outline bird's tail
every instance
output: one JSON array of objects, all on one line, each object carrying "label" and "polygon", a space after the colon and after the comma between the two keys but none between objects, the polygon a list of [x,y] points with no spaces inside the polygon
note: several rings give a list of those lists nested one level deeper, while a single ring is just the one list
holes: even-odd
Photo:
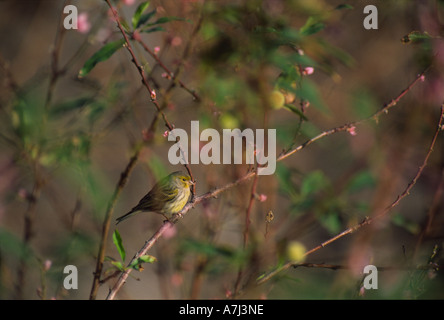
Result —
[{"label": "bird's tail", "polygon": [[123,221],[124,220],[130,217],[136,212],[135,210],[131,210],[131,211],[124,215],[116,219],[117,220],[116,225]]}]

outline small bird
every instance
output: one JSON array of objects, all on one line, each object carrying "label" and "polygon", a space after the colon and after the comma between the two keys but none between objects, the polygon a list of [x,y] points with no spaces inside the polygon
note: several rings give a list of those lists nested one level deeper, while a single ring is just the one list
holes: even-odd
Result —
[{"label": "small bird", "polygon": [[165,177],[155,184],[151,190],[141,199],[137,205],[124,215],[116,219],[117,220],[117,224],[139,212],[150,211],[161,214],[168,220],[182,210],[188,201],[191,193],[190,186],[194,184],[190,176],[178,171],[172,173]]}]

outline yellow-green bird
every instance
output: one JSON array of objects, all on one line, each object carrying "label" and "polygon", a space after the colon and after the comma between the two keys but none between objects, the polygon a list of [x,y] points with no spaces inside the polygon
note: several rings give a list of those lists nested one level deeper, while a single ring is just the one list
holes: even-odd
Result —
[{"label": "yellow-green bird", "polygon": [[182,210],[187,203],[191,194],[190,187],[194,182],[192,181],[190,176],[178,171],[176,171],[165,177],[155,184],[148,194],[145,195],[134,208],[126,214],[118,218],[117,219],[117,224],[139,212],[150,211],[162,214],[167,219],[171,219],[176,214]]}]

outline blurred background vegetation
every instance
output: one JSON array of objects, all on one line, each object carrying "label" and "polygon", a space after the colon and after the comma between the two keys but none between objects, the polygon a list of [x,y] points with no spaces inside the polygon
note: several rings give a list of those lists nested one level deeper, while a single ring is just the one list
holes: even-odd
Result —
[{"label": "blurred background vegetation", "polygon": [[[416,85],[387,115],[358,126],[353,134],[345,132],[327,136],[278,164],[275,175],[258,177],[247,245],[242,244],[246,217],[253,181],[235,187],[193,209],[148,252],[158,259],[140,272],[134,270],[117,297],[122,299],[243,298],[295,299],[378,299],[444,298],[443,282],[442,258],[444,211],[444,147],[441,133],[427,167],[410,195],[383,219],[308,256],[306,262],[333,265],[340,268],[300,267],[286,270],[260,286],[254,284],[258,277],[288,261],[288,246],[296,241],[309,249],[384,209],[405,189],[425,157],[438,120],[440,106],[444,99],[443,1],[371,1],[378,9],[378,30],[364,29],[364,1],[284,0],[244,1],[150,1],[138,28],[141,40],[156,57],[135,41],[130,42],[170,123],[189,131],[191,120],[200,120],[200,129],[277,128],[277,153],[300,144],[323,131],[356,120],[367,118],[394,98],[428,66],[425,81]],[[104,216],[120,176],[137,149],[141,146],[136,165],[115,203],[113,221],[134,206],[160,176],[184,167],[169,165],[168,150],[171,145],[163,135],[167,129],[157,113],[127,50],[120,49],[81,78],[79,72],[88,60],[106,44],[123,39],[105,1],[6,1],[0,2],[0,215],[0,299],[88,299],[91,288]],[[162,216],[142,213],[118,226],[128,260],[161,225]],[[197,195],[240,178],[248,170],[246,165],[190,165],[197,182]],[[133,31],[132,18],[142,1],[112,1],[129,32]],[[364,265],[373,264],[380,268],[378,290],[361,290]],[[76,5],[81,15],[78,30],[63,29],[63,7],[68,4]],[[70,263],[79,269],[79,289],[66,291],[63,287],[63,268]],[[104,280],[115,271],[110,259],[120,259],[111,237],[107,241]],[[98,298],[103,300],[116,277],[110,277],[100,288]],[[171,72],[182,82],[172,87]],[[274,219],[266,221],[271,210]]]}]

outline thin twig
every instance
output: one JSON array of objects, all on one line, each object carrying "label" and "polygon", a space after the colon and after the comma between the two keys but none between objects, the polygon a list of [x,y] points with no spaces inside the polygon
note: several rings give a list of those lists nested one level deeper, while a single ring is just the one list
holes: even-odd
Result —
[{"label": "thin twig", "polygon": [[[250,197],[248,206],[246,210],[245,217],[245,224],[244,231],[243,244],[244,250],[247,246],[249,232],[249,229],[251,221],[250,217],[253,206],[256,196],[256,192],[258,181],[258,176],[256,173],[255,175],[251,189]],[[239,289],[243,273],[243,268],[244,267],[240,266],[238,271],[237,278],[235,282],[234,291],[234,295],[236,295]]]},{"label": "thin twig", "polygon": [[[59,76],[63,74],[63,71],[59,69],[59,56],[64,35],[65,35],[66,31],[62,24],[63,14],[59,14],[60,17],[58,27],[56,34],[54,45],[52,49],[51,56],[51,73],[49,85],[47,91],[45,103],[45,108],[49,108],[52,99],[55,86],[59,78]],[[65,0],[62,9],[71,1]]]},{"label": "thin twig", "polygon": [[[46,182],[40,173],[39,166],[35,160],[33,160],[32,164],[34,172],[34,176],[35,182],[31,194],[27,195],[28,206],[26,211],[24,215],[24,220],[23,241],[24,247],[29,246],[31,241],[34,235],[34,223],[36,214],[36,210],[37,204],[41,194],[42,189]],[[25,279],[27,266],[26,255],[22,255],[19,266],[17,270],[17,280],[15,286],[15,293],[16,299],[22,299],[23,291],[25,284]]]},{"label": "thin twig", "polygon": [[[416,267],[402,266],[385,266],[387,267],[380,266],[376,266],[377,270],[382,272],[386,271],[399,270],[428,270],[432,269],[436,270],[444,267],[436,264],[428,264],[424,265],[420,265]],[[293,268],[303,267],[310,268],[318,268],[336,270],[350,269],[350,266],[332,264],[316,263],[297,263],[292,265]]]},{"label": "thin twig", "polygon": [[[120,19],[118,14],[114,7],[111,5],[110,0],[106,0],[106,1],[112,12],[118,27],[122,34],[124,38],[125,42],[125,46],[132,57],[132,61],[136,67],[142,79],[142,82],[148,91],[150,96],[150,100],[155,107],[157,111],[162,117],[165,124],[170,132],[175,128],[168,120],[165,114],[159,104],[155,94],[148,81],[145,75],[145,71],[139,62],[133,50],[128,37],[121,23],[120,24]],[[188,164],[184,164],[184,165],[188,172],[190,176],[192,181],[195,181],[191,170]],[[194,197],[195,191],[195,183],[192,187],[192,193]]]},{"label": "thin twig", "polygon": [[[373,119],[392,107],[419,81],[423,79],[424,74],[426,70],[418,75],[414,81],[393,100],[379,111],[369,118],[358,121],[325,131],[319,135],[305,142],[296,148],[285,153],[278,157],[277,161],[281,161],[293,154],[301,150],[312,143],[322,138],[338,132],[345,131],[354,125]],[[204,201],[211,198],[215,198],[220,194],[232,188],[249,180],[257,175],[257,171],[250,171],[235,181],[227,184],[214,190],[193,198],[182,210],[178,215],[179,218],[183,217],[190,209]],[[134,257],[128,265],[131,265],[131,263],[147,252],[151,248],[164,232],[166,227],[164,223],[160,228]],[[126,271],[121,273],[121,275],[107,297],[107,299],[114,299],[115,296],[125,282],[132,269],[128,268]],[[334,241],[345,235],[353,232],[355,228],[359,229],[361,226],[348,229],[339,235],[327,241],[311,251],[313,252]],[[258,283],[263,283],[276,274],[281,271],[289,268],[293,264],[289,263],[277,269],[270,274],[262,278]],[[361,224],[363,225],[368,223],[366,218]]]},{"label": "thin twig", "polygon": [[398,96],[387,103],[379,110],[370,117],[349,123],[343,125],[323,132],[316,136],[308,140],[294,149],[284,152],[278,157],[277,161],[283,160],[287,158],[295,153],[300,151],[314,142],[326,136],[334,134],[338,132],[347,131],[354,127],[370,120],[378,121],[379,117],[383,114],[387,114],[390,109],[395,106],[400,100],[403,97],[420,81],[424,81],[424,76],[428,69],[428,67],[416,77]]},{"label": "thin twig", "polygon": [[[146,253],[157,241],[161,236],[168,228],[172,227],[172,222],[165,221],[161,227],[157,231],[149,240],[145,242],[145,244],[135,255],[132,259],[128,266],[134,261],[135,261],[142,256],[146,254]],[[124,272],[122,272],[118,280],[110,291],[106,299],[108,300],[112,300],[125,282],[130,273],[133,269],[128,267]]]},{"label": "thin twig", "polygon": [[420,246],[424,238],[430,230],[436,214],[439,210],[440,204],[443,198],[444,190],[444,168],[442,168],[440,181],[434,194],[433,199],[428,211],[427,216],[427,221],[424,228],[420,233],[416,244],[413,256],[414,260],[419,252]]},{"label": "thin twig", "polygon": [[139,144],[136,148],[134,153],[130,160],[125,169],[121,174],[120,178],[109,203],[102,226],[102,232],[101,239],[94,276],[93,283],[90,295],[90,299],[94,300],[96,297],[100,283],[100,279],[102,272],[105,255],[106,247],[106,241],[108,237],[110,226],[110,224],[116,202],[120,194],[127,182],[130,174],[135,166],[140,154],[142,148],[142,144]]},{"label": "thin twig", "polygon": [[196,92],[195,90],[189,88],[179,79],[177,79],[177,74],[176,74],[169,69],[162,61],[143,41],[140,37],[135,34],[134,33],[132,38],[136,41],[143,47],[146,52],[148,52],[157,63],[167,74],[172,81],[177,81],[181,88],[190,93],[196,101],[200,101],[201,100],[199,96]]},{"label": "thin twig", "polygon": [[[441,130],[443,130],[442,125],[444,121],[444,103],[441,107],[441,112],[437,128],[427,153],[421,165],[413,178],[401,194],[399,194],[395,200],[381,212],[371,218],[367,217],[360,223],[347,229],[310,250],[303,255],[307,256],[319,250],[341,238],[352,233],[366,225],[367,225],[385,216],[405,198],[409,193],[418,180],[427,164],[429,158],[433,150],[434,145]],[[277,274],[296,264],[291,261],[261,277],[257,282],[257,284],[261,284],[269,280]]]}]

